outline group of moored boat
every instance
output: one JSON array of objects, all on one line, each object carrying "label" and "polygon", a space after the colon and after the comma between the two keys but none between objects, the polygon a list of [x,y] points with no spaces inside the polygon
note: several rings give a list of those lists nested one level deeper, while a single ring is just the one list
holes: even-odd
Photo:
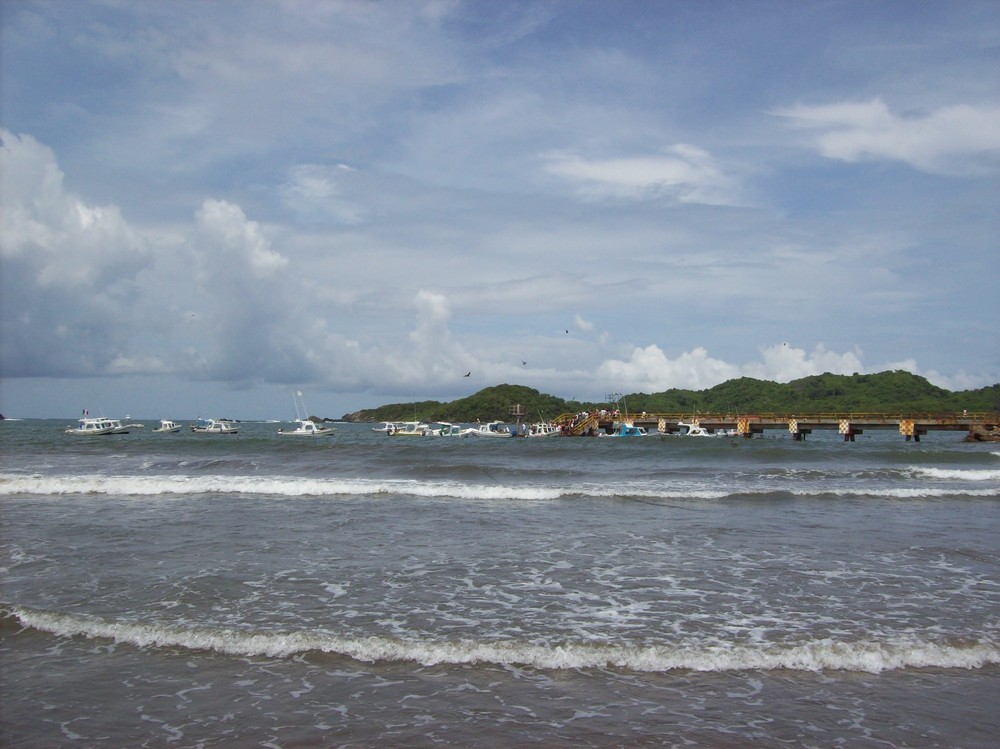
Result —
[{"label": "group of moored boat", "polygon": [[[96,436],[101,435],[126,434],[133,429],[142,429],[145,425],[129,423],[122,424],[120,420],[104,417],[85,417],[78,420],[78,426],[65,428],[66,434]],[[227,419],[210,419],[200,418],[195,423],[190,425],[190,431],[196,434],[219,435],[233,435],[239,432],[239,424]],[[334,428],[319,424],[309,419],[298,419],[296,428],[286,430],[280,427],[277,433],[282,436],[305,436],[309,437],[328,436],[336,433]],[[177,433],[183,430],[182,424],[169,420],[161,420],[159,425],[150,431],[157,433]]]},{"label": "group of moored boat", "polygon": [[[89,435],[93,436],[119,434],[127,434],[133,430],[143,429],[146,425],[139,423],[130,423],[122,424],[120,420],[106,417],[93,417],[85,416],[79,419],[77,427],[66,427],[65,433],[75,435]],[[205,419],[200,419],[190,426],[191,431],[197,433],[222,434],[235,434],[240,430],[235,424],[227,420]],[[161,420],[159,425],[150,431],[157,433],[176,433],[182,430],[182,425],[169,420]]]},{"label": "group of moored boat", "polygon": [[[391,436],[508,438],[515,437],[535,438],[564,435],[563,427],[549,422],[538,422],[531,424],[508,425],[501,421],[492,421],[465,428],[449,422],[387,421],[372,430]],[[104,417],[90,417],[86,415],[78,420],[78,426],[66,428],[66,433],[76,435],[99,435],[126,434],[133,429],[142,429],[145,425],[132,423],[122,424],[120,420]],[[295,429],[278,429],[278,435],[313,437],[334,435],[336,429],[302,417],[295,420],[298,425]],[[237,434],[240,428],[233,421],[225,419],[200,419],[189,427],[195,434]],[[734,430],[710,431],[693,422],[677,422],[682,431],[672,433],[676,436],[707,437],[735,436]],[[620,421],[610,434],[600,435],[614,437],[644,437],[650,434],[647,430],[628,421]],[[176,433],[182,430],[182,425],[170,420],[161,420],[159,426],[153,429],[153,433]]]},{"label": "group of moored boat", "polygon": [[561,427],[548,422],[510,426],[501,421],[493,421],[466,428],[449,422],[387,421],[372,430],[394,437],[410,436],[427,437],[481,437],[485,438],[538,437],[556,436],[562,434]]},{"label": "group of moored boat", "polygon": [[[537,422],[533,424],[509,425],[501,421],[493,421],[466,428],[447,422],[395,421],[387,421],[372,429],[392,437],[407,436],[432,437],[438,436],[499,438],[522,437],[546,437],[566,434],[562,426],[549,422]],[[681,431],[670,432],[671,436],[710,437],[720,437],[735,436],[735,430],[710,431],[693,422],[678,422]],[[630,421],[623,420],[617,423],[613,431],[608,434],[601,432],[599,436],[612,437],[642,437],[665,434],[658,431],[650,432],[645,428],[636,426]]]},{"label": "group of moored boat", "polygon": [[[78,420],[78,426],[66,428],[65,433],[75,435],[98,435],[127,434],[130,430],[144,428],[143,424],[121,424],[120,420],[103,417],[84,417]],[[214,435],[230,435],[239,433],[239,424],[227,419],[207,419],[201,418],[189,426],[191,433]],[[277,434],[284,436],[303,436],[312,437],[333,435],[335,431],[334,427],[325,426],[308,419],[298,419],[296,428],[287,430],[279,427]],[[178,433],[184,428],[182,424],[169,420],[161,420],[159,425],[150,431],[157,433]]]}]

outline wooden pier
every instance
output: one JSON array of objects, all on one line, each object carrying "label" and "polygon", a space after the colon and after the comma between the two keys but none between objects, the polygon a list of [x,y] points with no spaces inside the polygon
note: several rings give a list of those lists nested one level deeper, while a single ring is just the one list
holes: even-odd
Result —
[{"label": "wooden pier", "polygon": [[928,414],[924,413],[891,414],[869,413],[782,414],[718,414],[640,413],[627,415],[609,411],[592,411],[585,414],[563,414],[554,420],[568,436],[592,436],[600,433],[611,434],[618,424],[625,422],[647,429],[649,433],[680,434],[687,430],[687,425],[693,425],[714,433],[721,432],[749,438],[771,429],[789,433],[794,440],[801,440],[816,430],[836,431],[843,436],[844,441],[854,441],[856,436],[872,430],[896,430],[907,441],[920,441],[921,436],[931,431],[955,431],[971,433],[977,428],[988,431],[1000,429],[1000,413]]}]

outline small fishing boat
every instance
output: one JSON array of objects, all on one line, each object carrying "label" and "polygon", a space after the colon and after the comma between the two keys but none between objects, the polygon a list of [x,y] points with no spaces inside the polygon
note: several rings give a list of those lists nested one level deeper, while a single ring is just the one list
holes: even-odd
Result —
[{"label": "small fishing boat", "polygon": [[562,431],[560,427],[549,422],[540,422],[531,424],[524,436],[531,438],[557,436],[561,435]]},{"label": "small fishing boat", "polygon": [[301,390],[293,392],[293,403],[296,413],[295,422],[299,425],[294,429],[286,431],[282,428],[278,428],[278,434],[284,436],[303,436],[307,437],[330,436],[336,431],[331,427],[322,426],[317,422],[316,418],[307,416],[308,412],[305,405]]},{"label": "small fishing boat", "polygon": [[428,424],[418,421],[411,421],[407,422],[396,422],[391,430],[385,432],[389,436],[397,437],[406,436],[426,436],[427,432],[430,428]]},{"label": "small fishing boat", "polygon": [[613,437],[644,437],[648,434],[646,429],[642,427],[637,427],[633,424],[628,422],[619,422],[616,426],[614,431],[607,436]]},{"label": "small fishing boat", "polygon": [[480,424],[476,427],[467,429],[462,432],[462,437],[508,438],[514,435],[507,426],[502,421],[492,421],[485,424]]},{"label": "small fishing boat", "polygon": [[224,419],[198,419],[198,422],[192,426],[192,432],[200,434],[238,434],[239,428],[230,422]]},{"label": "small fishing boat", "polygon": [[117,430],[121,428],[120,422],[103,417],[90,417],[84,416],[78,420],[78,426],[65,428],[65,433],[73,435],[98,436],[119,433]]},{"label": "small fishing boat", "polygon": [[294,429],[285,431],[279,427],[278,434],[284,436],[304,436],[308,437],[325,436],[330,436],[335,433],[335,429],[331,427],[322,426],[309,419],[298,419],[297,422],[299,426]]},{"label": "small fishing boat", "polygon": [[425,432],[425,436],[442,437],[455,437],[462,436],[463,429],[458,425],[446,422],[433,422]]},{"label": "small fishing boat", "polygon": [[678,426],[685,430],[680,433],[680,436],[693,437],[715,437],[724,436],[720,433],[718,434],[709,431],[698,424],[693,422],[689,423],[687,422],[679,421]]},{"label": "small fishing boat", "polygon": [[152,430],[155,433],[177,433],[182,429],[182,425],[181,425],[169,420],[161,420],[160,425]]},{"label": "small fishing boat", "polygon": [[[128,434],[133,425],[127,424],[123,425],[120,420],[116,419],[108,419],[113,426],[113,434]],[[143,428],[140,424],[138,428]]]}]

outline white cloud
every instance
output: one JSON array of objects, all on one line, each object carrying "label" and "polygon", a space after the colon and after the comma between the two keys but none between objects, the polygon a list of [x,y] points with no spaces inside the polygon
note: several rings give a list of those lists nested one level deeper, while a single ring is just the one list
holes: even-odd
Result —
[{"label": "white cloud", "polygon": [[127,224],[116,205],[93,206],[64,188],[62,173],[51,150],[28,135],[16,135],[0,129],[0,195],[0,255],[3,259],[0,349],[5,374],[87,375],[101,372],[127,342],[135,322],[132,306],[139,293],[138,278],[153,261],[145,240]]},{"label": "white cloud", "polygon": [[364,215],[362,207],[352,200],[345,197],[341,181],[356,170],[344,164],[338,164],[333,167],[313,164],[300,164],[290,169],[288,181],[279,188],[284,203],[301,218],[310,221],[328,222],[354,225],[362,222]]},{"label": "white cloud", "polygon": [[645,347],[635,347],[629,360],[607,360],[597,368],[597,375],[604,381],[611,383],[620,390],[630,390],[642,392],[656,392],[673,388],[703,389],[740,375],[738,368],[709,356],[706,349],[699,347],[672,360],[656,344]]},{"label": "white cloud", "polygon": [[92,206],[64,188],[63,175],[51,150],[28,135],[19,135],[0,129],[0,182],[4,202],[0,213],[0,251],[5,259],[21,258],[30,266],[33,282],[45,287],[82,287],[92,294],[105,294],[117,282],[132,276],[148,263],[149,257],[143,241],[126,223],[116,205]]},{"label": "white cloud", "polygon": [[794,128],[816,132],[815,144],[821,154],[829,158],[850,162],[877,160],[892,160],[904,162],[919,170],[938,173],[960,173],[975,172],[997,167],[1000,154],[1000,107],[961,105],[943,107],[921,115],[902,116],[892,113],[883,100],[877,98],[866,102],[845,102],[816,106],[798,105],[776,111],[778,115],[788,118]]},{"label": "white cloud", "polygon": [[848,352],[841,354],[827,350],[821,342],[810,352],[783,343],[761,349],[762,361],[744,365],[741,369],[741,375],[780,382],[786,382],[808,376],[820,374],[827,372],[835,374],[850,374],[864,371],[860,357],[861,351]]},{"label": "white cloud", "polygon": [[821,343],[810,353],[783,343],[760,349],[763,360],[736,365],[711,357],[705,347],[697,347],[671,360],[657,345],[634,348],[629,360],[606,360],[597,369],[597,375],[605,381],[615,383],[615,387],[643,392],[656,392],[674,388],[702,390],[732,379],[745,376],[765,380],[784,382],[822,373],[847,374],[865,371],[858,351],[840,354],[827,350]]},{"label": "white cloud", "polygon": [[695,203],[725,205],[735,203],[735,188],[732,179],[724,174],[709,153],[697,147],[685,144],[677,144],[665,149],[665,155],[655,155],[589,160],[570,152],[554,152],[544,156],[546,171],[577,184],[581,196],[599,198],[650,199],[670,197],[681,203]]},{"label": "white cloud", "polygon": [[242,260],[257,278],[267,278],[288,264],[288,258],[271,249],[270,242],[265,236],[256,222],[248,220],[241,207],[224,201],[210,199],[205,201],[196,215],[197,225],[210,241],[216,242],[231,256]]}]

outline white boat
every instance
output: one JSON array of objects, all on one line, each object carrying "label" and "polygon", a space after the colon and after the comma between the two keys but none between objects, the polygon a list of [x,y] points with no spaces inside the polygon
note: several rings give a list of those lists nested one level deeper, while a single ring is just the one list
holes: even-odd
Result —
[{"label": "white boat", "polygon": [[278,434],[285,436],[305,436],[309,437],[322,436],[331,436],[335,431],[333,428],[319,425],[313,418],[308,416],[308,412],[305,406],[302,392],[300,390],[293,393],[293,402],[296,413],[296,418],[294,421],[299,425],[294,429],[287,431],[279,427]]},{"label": "white boat", "polygon": [[723,435],[711,432],[697,424],[679,421],[678,426],[687,431],[682,431],[680,436],[695,437],[718,437]]},{"label": "white boat", "polygon": [[240,429],[230,422],[223,419],[199,419],[197,423],[192,427],[192,431],[196,433],[207,434],[236,434]]},{"label": "white boat", "polygon": [[78,420],[79,426],[66,428],[65,433],[75,435],[105,435],[121,433],[116,431],[122,427],[118,421],[102,417],[90,417],[84,416]]},{"label": "white boat", "polygon": [[335,430],[331,427],[322,426],[309,419],[298,419],[297,422],[299,426],[294,429],[286,431],[279,427],[278,434],[284,436],[305,436],[309,437],[322,436],[329,436],[334,434]]},{"label": "white boat", "polygon": [[530,425],[525,435],[530,438],[557,436],[561,435],[562,431],[560,427],[554,424],[547,422],[540,422]]},{"label": "white boat", "polygon": [[132,425],[127,424],[123,425],[120,420],[116,419],[107,419],[113,426],[113,434],[128,434]]},{"label": "white boat", "polygon": [[387,433],[394,430],[401,422],[388,421],[384,421],[380,426],[372,428],[372,431],[378,432]]},{"label": "white boat", "polygon": [[480,424],[476,427],[463,430],[462,437],[469,437],[504,438],[513,436],[509,428],[502,421],[493,421],[485,424]]},{"label": "white boat", "polygon": [[178,432],[182,429],[181,425],[169,420],[161,420],[160,425],[152,430],[154,433],[174,433]]},{"label": "white boat", "polygon": [[430,428],[428,424],[418,421],[411,421],[407,422],[396,422],[391,430],[385,432],[389,436],[397,437],[404,436],[426,436],[427,432]]},{"label": "white boat", "polygon": [[425,433],[425,436],[444,437],[455,437],[462,436],[463,429],[460,426],[446,422],[435,422],[429,426]]}]

